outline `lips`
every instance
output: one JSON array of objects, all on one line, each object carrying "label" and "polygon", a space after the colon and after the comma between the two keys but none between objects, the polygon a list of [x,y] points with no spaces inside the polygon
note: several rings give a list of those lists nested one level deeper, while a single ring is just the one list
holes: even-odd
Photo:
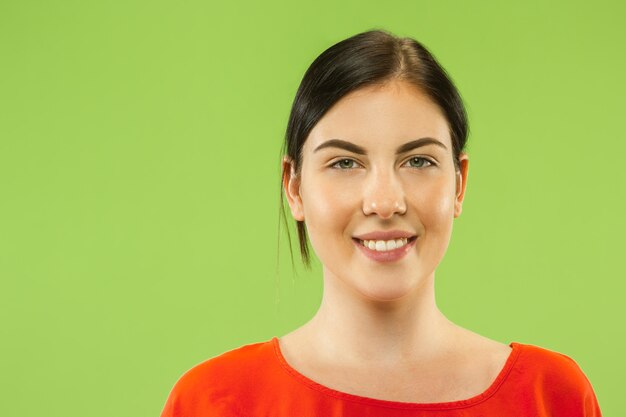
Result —
[{"label": "lips", "polygon": [[405,245],[414,240],[414,238],[401,238],[399,239],[394,239],[385,241],[383,240],[361,240],[355,239],[355,241],[372,250],[381,251],[387,251],[392,250],[403,247]]},{"label": "lips", "polygon": [[[370,248],[371,244],[374,240],[361,240],[353,238],[354,243],[360,252],[367,258],[378,263],[386,263],[399,261],[407,255],[413,248],[417,239],[417,235],[411,238],[401,238],[397,240],[403,243],[398,247],[389,246],[389,244],[392,240],[385,241],[377,240],[374,247]],[[368,242],[367,246],[363,243]]]},{"label": "lips", "polygon": [[388,231],[375,231],[358,235],[352,237],[361,241],[367,240],[380,241],[386,241],[400,239],[408,239],[415,238],[416,234],[408,231],[400,230],[390,230]]},{"label": "lips", "polygon": [[401,259],[414,247],[417,236],[415,233],[409,231],[396,229],[397,230],[376,231],[360,234],[353,236],[353,240],[360,251],[368,258],[377,262],[394,262]]}]

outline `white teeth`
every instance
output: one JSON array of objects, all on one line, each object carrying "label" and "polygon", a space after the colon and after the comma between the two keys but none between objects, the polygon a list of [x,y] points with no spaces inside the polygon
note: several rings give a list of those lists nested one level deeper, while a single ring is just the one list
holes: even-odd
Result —
[{"label": "white teeth", "polygon": [[372,250],[381,251],[388,251],[399,248],[407,244],[408,240],[407,238],[401,238],[399,239],[391,240],[387,241],[377,240],[365,240],[361,241],[363,246],[367,247]]}]

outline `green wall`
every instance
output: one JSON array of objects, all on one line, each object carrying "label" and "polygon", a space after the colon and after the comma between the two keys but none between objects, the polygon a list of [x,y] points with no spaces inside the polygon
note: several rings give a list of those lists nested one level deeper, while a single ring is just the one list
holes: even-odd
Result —
[{"label": "green wall", "polygon": [[501,2],[401,1],[288,1],[215,3],[204,1],[4,1],[0,2],[0,387],[0,416],[157,416],[176,378],[193,365],[229,349],[284,334],[310,319],[321,298],[321,279],[318,264],[309,273],[297,264],[294,275],[284,235],[278,247],[279,152],[293,95],[310,61],[332,44],[359,31],[380,27],[427,44],[455,80],[466,102],[470,118],[470,174],[463,215],[457,221],[449,251],[437,272],[437,300],[451,320],[493,339],[534,344],[566,353],[577,361],[592,382],[605,416],[618,414],[625,336],[624,269],[624,134],[626,8],[618,1]]}]

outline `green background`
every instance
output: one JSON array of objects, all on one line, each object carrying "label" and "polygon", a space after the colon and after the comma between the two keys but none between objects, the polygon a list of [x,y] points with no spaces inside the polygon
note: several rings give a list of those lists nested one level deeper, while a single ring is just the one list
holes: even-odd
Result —
[{"label": "green background", "polygon": [[605,416],[618,415],[622,383],[624,330],[624,180],[625,8],[619,1],[502,2],[398,1],[233,2],[181,1],[0,1],[0,416],[158,416],[172,385],[189,367],[227,350],[285,334],[310,319],[322,296],[319,264],[310,273],[297,264],[293,272],[284,234],[278,245],[279,155],[291,103],[304,71],[318,54],[339,40],[368,29],[382,28],[423,41],[451,74],[466,101],[471,124],[469,181],[463,215],[456,221],[452,242],[437,274],[438,306],[452,321],[494,339],[534,344],[573,356],[592,382]]}]

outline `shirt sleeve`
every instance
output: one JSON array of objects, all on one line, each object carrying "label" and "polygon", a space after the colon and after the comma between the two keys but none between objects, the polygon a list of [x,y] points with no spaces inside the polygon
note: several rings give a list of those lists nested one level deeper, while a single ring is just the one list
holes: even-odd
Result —
[{"label": "shirt sleeve", "polygon": [[240,396],[227,387],[222,386],[220,375],[215,375],[211,366],[200,365],[191,369],[181,376],[171,390],[163,408],[160,417],[245,417],[240,408]]},{"label": "shirt sleeve", "polygon": [[[560,367],[561,375],[558,382],[559,386],[554,386],[554,393],[558,395],[554,400],[555,404],[562,404],[559,408],[568,409],[567,417],[600,417],[602,416],[598,401],[593,388],[589,380],[580,367],[571,357],[561,354],[565,365]],[[552,382],[556,385],[556,380]]]}]

